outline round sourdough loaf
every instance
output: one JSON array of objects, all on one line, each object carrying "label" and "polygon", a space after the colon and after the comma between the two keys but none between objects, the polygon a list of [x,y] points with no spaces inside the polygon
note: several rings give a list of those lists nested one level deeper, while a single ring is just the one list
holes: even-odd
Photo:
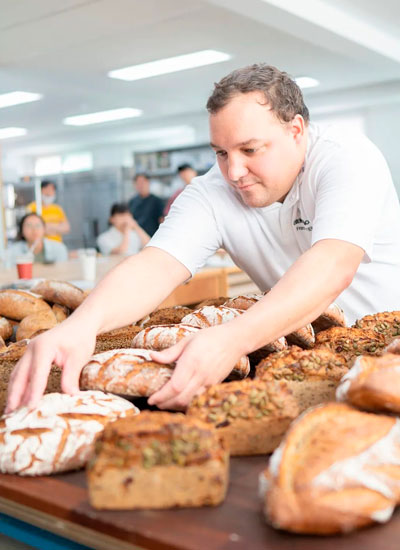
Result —
[{"label": "round sourdough loaf", "polygon": [[42,296],[32,292],[20,290],[8,289],[0,290],[0,315],[18,321],[31,314],[41,311],[46,311],[51,310],[50,306],[43,300]]},{"label": "round sourdough loaf", "polygon": [[83,389],[96,389],[124,395],[139,396],[149,396],[160,389],[172,376],[174,365],[157,363],[151,359],[150,350],[140,349],[115,349],[94,355],[82,371],[79,386]]},{"label": "round sourdough loaf", "polygon": [[22,475],[45,475],[80,468],[92,457],[96,436],[102,431],[107,423],[121,417],[138,414],[139,410],[129,402],[119,397],[101,392],[81,392],[72,396],[67,394],[53,393],[43,396],[38,405],[33,410],[23,407],[2,417],[0,421],[0,472],[5,473],[16,473]]},{"label": "round sourdough loaf", "polygon": [[73,310],[77,308],[82,303],[86,296],[82,290],[74,285],[65,281],[47,280],[43,280],[36,284],[32,289],[32,291],[42,296],[48,302],[59,304]]}]

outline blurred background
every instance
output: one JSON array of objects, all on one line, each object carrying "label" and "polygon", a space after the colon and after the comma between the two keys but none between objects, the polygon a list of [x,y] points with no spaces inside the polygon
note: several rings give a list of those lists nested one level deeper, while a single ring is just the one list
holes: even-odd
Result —
[{"label": "blurred background", "polygon": [[[135,173],[144,171],[149,175],[151,192],[165,201],[182,185],[177,173],[177,167],[187,162],[201,175],[214,163],[214,155],[208,145],[208,123],[205,104],[215,82],[233,69],[256,62],[266,62],[286,71],[299,81],[313,121],[323,124],[335,123],[364,133],[378,145],[388,161],[396,187],[400,191],[400,159],[397,136],[400,108],[400,3],[394,0],[300,0],[78,0],[0,0],[0,137],[3,220],[9,240],[15,239],[19,219],[40,188],[40,181],[46,179],[57,183],[57,201],[67,214],[72,229],[63,240],[69,249],[95,245],[97,235],[107,229],[110,205],[131,199],[136,193],[131,180]],[[73,117],[94,115],[83,119]]]}]

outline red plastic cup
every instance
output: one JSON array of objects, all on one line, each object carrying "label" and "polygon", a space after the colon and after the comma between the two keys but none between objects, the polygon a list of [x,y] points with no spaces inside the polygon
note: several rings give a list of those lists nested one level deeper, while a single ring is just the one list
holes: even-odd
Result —
[{"label": "red plastic cup", "polygon": [[26,256],[22,257],[18,258],[17,257],[16,263],[17,267],[18,277],[21,279],[31,279],[32,277],[33,259],[31,256]]}]

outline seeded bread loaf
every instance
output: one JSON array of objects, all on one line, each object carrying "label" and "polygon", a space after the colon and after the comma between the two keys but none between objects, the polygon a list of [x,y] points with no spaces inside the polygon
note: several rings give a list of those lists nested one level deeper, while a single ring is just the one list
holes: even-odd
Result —
[{"label": "seeded bread loaf", "polygon": [[324,330],[326,330],[334,326],[339,326],[346,327],[347,323],[346,318],[344,312],[336,303],[332,303],[312,324],[315,334]]},{"label": "seeded bread loaf", "polygon": [[381,357],[365,356],[360,356],[356,358],[352,367],[343,378],[337,390],[336,395],[338,401],[345,401],[361,409],[373,411],[381,411],[392,412],[398,414],[400,413],[400,355],[387,353]]},{"label": "seeded bread loaf", "polygon": [[139,410],[126,400],[113,395],[108,395],[101,392],[81,392],[76,395],[54,393],[43,396],[37,406],[33,410],[23,407],[0,418],[0,473],[16,473],[22,475],[44,475],[81,468],[93,455],[95,438],[104,428],[107,423],[125,415],[138,414]]},{"label": "seeded bread loaf", "polygon": [[16,339],[17,341],[31,338],[33,335],[39,331],[46,330],[53,328],[57,323],[55,315],[51,309],[43,311],[29,315],[22,320],[19,325],[16,332]]},{"label": "seeded bread loaf", "polygon": [[294,397],[298,403],[300,411],[321,403],[335,400],[335,391],[341,379],[349,370],[345,360],[340,356],[328,350],[323,349],[305,350],[294,348],[273,354],[259,363],[256,368],[256,379],[267,380],[285,380]]},{"label": "seeded bread loaf", "polygon": [[339,327],[333,327],[317,334],[316,339],[316,348],[328,349],[342,356],[349,362],[359,355],[365,354],[372,355],[382,355],[385,344],[385,339],[382,335],[366,329]]},{"label": "seeded bread loaf", "polygon": [[229,454],[216,431],[200,421],[180,414],[144,411],[137,417],[118,420],[108,425],[97,443],[95,459],[88,466],[88,484],[90,501],[92,506],[99,509],[137,509],[150,508],[157,509],[178,507],[214,506],[222,502],[226,493],[228,481]]},{"label": "seeded bread loaf", "polygon": [[372,315],[367,315],[357,321],[354,325],[355,328],[366,329],[372,330],[378,334],[382,335],[385,339],[386,344],[390,343],[396,337],[400,336],[400,311],[393,311],[391,312],[383,312]]},{"label": "seeded bread loaf", "polygon": [[172,376],[174,365],[169,364],[165,365],[154,362],[151,358],[149,350],[137,349],[117,349],[94,355],[81,372],[80,385],[81,389],[87,389],[107,391],[119,394],[135,396],[149,396],[160,389]]},{"label": "seeded bread loaf", "polygon": [[393,417],[362,412],[340,403],[330,403],[309,410],[292,424],[279,448],[275,450],[270,460],[269,467],[260,477],[260,491],[263,495],[265,514],[268,522],[277,528],[298,533],[325,535],[349,531],[377,522],[384,522],[389,520],[396,505],[400,500],[400,420]]},{"label": "seeded bread loaf", "polygon": [[[159,351],[169,348],[185,337],[197,333],[201,328],[181,323],[176,325],[161,325],[148,327],[137,334],[132,341],[132,347],[137,348]],[[250,365],[248,357],[243,355],[231,372],[228,378],[245,378],[250,373]]]},{"label": "seeded bread loaf", "polygon": [[116,329],[97,335],[96,340],[96,344],[94,352],[95,354],[114,349],[130,348],[135,347],[141,347],[139,346],[133,346],[132,343],[133,338],[142,330],[139,326],[129,325],[127,326]]},{"label": "seeded bread loaf", "polygon": [[32,291],[42,296],[46,301],[64,306],[72,310],[74,310],[84,301],[85,295],[81,289],[72,284],[65,281],[47,280],[43,280],[36,284],[32,289]]},{"label": "seeded bread loaf", "polygon": [[181,322],[184,317],[192,311],[190,308],[183,306],[175,306],[167,308],[162,308],[153,312],[137,323],[138,327],[144,328],[157,325],[168,324],[176,324]]},{"label": "seeded bread loaf", "polygon": [[13,332],[13,327],[12,323],[8,319],[4,317],[0,317],[0,337],[5,341],[9,339],[12,336]]},{"label": "seeded bread loaf", "polygon": [[43,299],[40,295],[28,291],[9,289],[0,290],[0,315],[11,319],[19,321],[28,315],[42,311],[49,311],[51,308]]},{"label": "seeded bread loaf", "polygon": [[217,428],[226,441],[232,455],[253,455],[270,453],[278,446],[291,421],[298,416],[299,412],[298,406],[285,382],[253,380],[245,380],[214,385],[209,387],[205,392],[194,398],[187,411],[187,416],[197,418]]}]

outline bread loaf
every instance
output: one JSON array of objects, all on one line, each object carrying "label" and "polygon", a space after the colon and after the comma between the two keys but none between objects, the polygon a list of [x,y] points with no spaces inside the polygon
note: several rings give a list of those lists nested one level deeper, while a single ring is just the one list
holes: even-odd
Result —
[{"label": "bread loaf", "polygon": [[400,338],[397,338],[390,343],[384,348],[383,353],[387,353],[400,354]]},{"label": "bread loaf", "polygon": [[96,344],[94,352],[95,354],[114,349],[141,347],[139,346],[133,346],[132,343],[133,338],[142,330],[139,326],[129,325],[97,335],[96,340]]},{"label": "bread loaf", "polygon": [[226,301],[223,305],[226,307],[243,310],[246,310],[263,298],[266,295],[263,293],[249,293],[251,294],[246,294],[234,297]]},{"label": "bread loaf", "polygon": [[315,336],[313,328],[311,324],[309,324],[287,335],[286,339],[289,345],[296,345],[306,349],[312,348],[315,343]]},{"label": "bread loaf", "polygon": [[117,418],[135,414],[139,412],[131,403],[119,397],[98,392],[81,392],[76,395],[54,393],[43,396],[36,408],[30,410],[25,406],[0,418],[0,472],[5,473],[17,473],[21,475],[44,475],[81,468],[93,455],[95,438],[104,428],[107,423]]},{"label": "bread loaf", "polygon": [[165,365],[154,362],[151,358],[149,350],[137,349],[121,349],[109,351],[94,355],[81,372],[80,387],[86,389],[108,391],[119,394],[137,396],[149,396],[160,389],[172,376],[174,366],[170,364]]},{"label": "bread loaf", "polygon": [[299,412],[298,406],[285,382],[253,380],[245,380],[214,385],[209,387],[204,393],[194,398],[187,410],[187,416],[197,418],[217,428],[226,441],[232,455],[251,455],[271,453],[279,444],[291,421],[298,416]]},{"label": "bread loaf", "polygon": [[[181,323],[176,325],[163,325],[148,327],[137,334],[134,338],[132,344],[133,348],[149,349],[159,351],[169,348],[185,337],[197,333],[201,328]],[[247,356],[242,356],[231,372],[228,378],[245,378],[250,373],[250,364]]]},{"label": "bread loaf", "polygon": [[373,411],[384,411],[400,414],[400,356],[395,354],[386,354],[381,357],[365,356],[360,356],[356,358],[352,367],[343,378],[337,390],[336,394],[338,401],[345,401],[361,409]]},{"label": "bread loaf", "polygon": [[157,509],[177,507],[214,506],[220,503],[225,497],[228,480],[229,457],[228,452],[216,431],[194,418],[188,418],[180,414],[144,411],[137,417],[118,420],[108,425],[97,443],[95,459],[88,466],[88,484],[90,501],[93,507],[100,509],[137,509],[150,508]]},{"label": "bread loaf", "polygon": [[59,304],[53,304],[52,309],[53,312],[55,316],[57,323],[59,323],[63,321],[69,316],[70,312],[69,308],[66,307]]},{"label": "bread loaf", "polygon": [[341,379],[348,371],[346,361],[340,356],[328,350],[323,349],[305,350],[295,347],[271,355],[257,365],[255,378],[263,380],[284,380],[293,394],[298,403],[300,411],[321,403],[335,400],[335,393]]},{"label": "bread loaf", "polygon": [[318,333],[316,337],[316,348],[320,348],[329,349],[335,353],[341,355],[349,362],[357,356],[362,354],[375,355],[382,355],[385,344],[385,339],[382,335],[366,329],[337,327],[332,328]]},{"label": "bread loaf", "polygon": [[243,313],[243,310],[228,308],[224,306],[206,306],[188,314],[182,319],[182,323],[185,324],[201,328],[206,328],[228,322],[234,319]]},{"label": "bread loaf", "polygon": [[1,336],[0,337],[0,352],[6,349],[7,347],[5,343],[5,342]]},{"label": "bread loaf", "polygon": [[355,328],[372,330],[378,334],[382,335],[385,339],[386,344],[390,343],[396,337],[400,336],[400,311],[394,311],[390,312],[383,312],[371,315],[367,315],[357,321],[354,325]]},{"label": "bread loaf", "polygon": [[42,296],[46,301],[64,306],[74,311],[83,301],[85,297],[84,292],[79,288],[72,284],[65,281],[47,280],[43,280],[36,284],[32,289],[32,291]]},{"label": "bread loaf", "polygon": [[346,327],[347,323],[346,318],[344,312],[336,303],[332,303],[312,324],[315,334],[324,330],[326,330],[334,326],[339,326]]},{"label": "bread loaf", "polygon": [[400,498],[400,421],[393,417],[362,412],[340,403],[329,403],[308,411],[292,424],[280,446],[271,457],[269,467],[260,478],[260,489],[264,496],[264,509],[267,520],[275,527],[293,532],[324,535],[345,532],[377,522],[384,522],[388,520]]},{"label": "bread loaf", "polygon": [[0,337],[5,341],[9,339],[12,335],[13,331],[13,326],[11,322],[6,318],[4,317],[0,317]]},{"label": "bread loaf", "polygon": [[168,324],[175,324],[180,323],[185,316],[192,311],[190,308],[183,306],[173,306],[175,307],[162,308],[153,312],[137,323],[138,327],[144,328],[157,325]]},{"label": "bread loaf", "polygon": [[50,310],[50,306],[44,301],[40,295],[31,292],[19,290],[7,289],[5,290],[0,290],[0,315],[18,321],[31,314]]},{"label": "bread loaf", "polygon": [[29,315],[22,320],[19,325],[16,334],[16,339],[17,341],[26,339],[30,339],[33,335],[39,331],[47,330],[54,327],[58,323],[52,309],[48,309],[50,310],[42,311]]},{"label": "bread loaf", "polygon": [[217,298],[213,298],[207,299],[201,302],[197,305],[195,309],[199,309],[206,306],[217,306],[224,305],[224,303],[230,298],[226,297],[219,297]]}]

